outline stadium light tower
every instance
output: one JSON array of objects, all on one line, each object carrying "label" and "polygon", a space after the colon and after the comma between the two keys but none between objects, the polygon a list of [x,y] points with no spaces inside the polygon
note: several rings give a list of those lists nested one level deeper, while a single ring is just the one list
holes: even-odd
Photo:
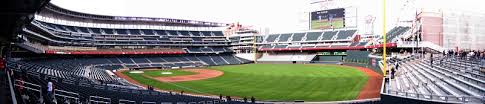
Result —
[{"label": "stadium light tower", "polygon": [[365,29],[366,27],[364,34],[369,35],[373,35],[374,33],[374,24],[376,17],[375,17],[371,15],[367,15],[365,18]]}]

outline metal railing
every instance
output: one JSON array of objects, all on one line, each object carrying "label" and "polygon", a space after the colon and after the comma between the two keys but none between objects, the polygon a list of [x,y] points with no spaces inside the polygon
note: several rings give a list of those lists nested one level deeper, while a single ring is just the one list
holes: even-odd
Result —
[{"label": "metal railing", "polygon": [[14,84],[12,82],[11,78],[11,74],[7,69],[6,73],[7,75],[7,79],[9,84],[9,88],[12,100],[12,102],[13,104],[17,104],[17,101],[14,90]]},{"label": "metal railing", "polygon": [[156,104],[156,102],[143,101],[141,104]]},{"label": "metal railing", "polygon": [[[42,86],[28,82],[20,80],[15,80],[15,87],[23,88],[27,91],[32,91],[37,94],[38,94],[37,97],[42,98]],[[66,91],[57,89],[53,89],[55,90],[53,91],[57,93],[53,94],[57,97],[61,97],[65,99],[72,99],[72,101],[77,102],[81,101],[80,100],[80,95],[77,93]]]},{"label": "metal railing", "polygon": [[397,91],[391,90],[387,90],[387,94],[395,96],[403,97],[408,98],[416,99],[421,100],[434,101],[438,102],[457,103],[481,103],[485,102],[485,98],[484,97],[472,96],[462,96],[444,95],[440,95],[426,94],[414,93]]},{"label": "metal railing", "polygon": [[382,86],[381,94],[383,94],[393,96],[402,97],[407,98],[420,100],[427,101],[439,102],[450,103],[481,103],[485,102],[485,96],[463,96],[443,95],[425,94],[417,93],[405,92],[392,90],[387,86],[384,83],[390,83],[390,79],[389,81],[388,78],[385,78]]},{"label": "metal railing", "polygon": [[107,98],[98,96],[89,96],[89,102],[92,104],[111,104],[111,98]]},{"label": "metal railing", "polygon": [[123,99],[119,99],[118,104],[136,104],[136,101],[127,100]]},{"label": "metal railing", "polygon": [[[42,95],[42,87],[39,85],[27,82],[20,80],[15,80],[14,83],[15,87],[21,87],[26,89],[27,90],[37,92],[39,95],[40,98]],[[24,83],[22,85],[16,82]]]},{"label": "metal railing", "polygon": [[54,89],[55,93],[54,95],[57,97],[61,97],[65,99],[65,100],[70,99],[71,99],[76,102],[79,102],[80,100],[80,95],[77,93],[67,91],[56,89]]}]

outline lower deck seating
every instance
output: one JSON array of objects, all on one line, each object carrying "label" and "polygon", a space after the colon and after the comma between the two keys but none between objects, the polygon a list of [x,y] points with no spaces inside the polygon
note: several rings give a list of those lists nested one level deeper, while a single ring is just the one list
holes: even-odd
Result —
[{"label": "lower deck seating", "polygon": [[189,47],[191,48],[187,48],[187,52],[190,53],[220,53],[229,52],[233,52],[233,51],[227,48],[223,47]]},{"label": "lower deck seating", "polygon": [[32,44],[32,46],[34,46],[37,48],[42,49],[48,52],[59,52],[71,54],[132,54],[139,53],[137,54],[144,53],[148,53],[153,54],[158,53],[156,54],[167,53],[182,53],[186,52],[182,49],[180,48],[161,48],[155,49],[157,48],[151,49],[107,49],[92,47],[72,47],[64,46],[66,47],[54,46],[46,46],[38,44]]},{"label": "lower deck seating", "polygon": [[[480,60],[476,60],[471,62],[452,57],[438,57],[433,59],[427,58],[422,58],[414,59],[414,58],[403,60],[396,59],[390,60],[392,66],[395,70],[394,77],[390,79],[387,90],[390,92],[397,92],[401,96],[414,97],[421,96],[426,100],[448,101],[453,102],[464,103],[462,102],[468,103],[485,102],[485,72],[479,72],[479,64],[473,62],[480,62]],[[395,69],[395,64],[399,62],[399,68]],[[402,95],[407,93],[409,95]],[[436,96],[433,99],[432,96]]]},{"label": "lower deck seating", "polygon": [[[22,77],[23,81],[28,82],[28,84],[23,84],[30,89],[17,94],[25,95],[29,96],[31,100],[24,102],[37,103],[42,103],[39,101],[43,101],[45,103],[52,103],[47,96],[47,93],[43,91],[39,93],[39,92],[34,90],[42,90],[46,87],[48,82],[51,81],[55,87],[55,94],[56,102],[61,103],[86,104],[101,103],[118,103],[127,101],[131,102],[140,103],[144,102],[167,103],[181,103],[179,102],[188,103],[213,102],[228,103],[219,99],[199,96],[183,95],[174,93],[162,92],[137,88],[126,86],[122,86],[103,84],[90,82],[89,79],[81,77],[71,77],[72,79],[53,77],[49,75],[41,73],[35,73],[30,72],[26,73],[24,68],[29,68],[26,66],[22,67],[9,67],[12,69],[16,70],[15,78]],[[10,62],[14,65],[11,66],[17,66],[22,63]],[[40,87],[32,87],[32,85],[41,86]],[[24,100],[17,100],[22,102]]]},{"label": "lower deck seating", "polygon": [[[19,72],[17,75],[28,76],[23,80],[32,84],[43,86],[39,90],[44,89],[48,81],[52,81],[56,87],[55,86],[57,96],[56,97],[58,102],[83,103],[83,104],[92,103],[118,103],[126,101],[140,103],[144,102],[167,103],[212,103],[216,102],[223,103],[233,103],[231,102],[224,102],[219,99],[197,96],[175,94],[171,94],[167,92],[161,92],[142,89],[126,83],[109,73],[110,70],[116,70],[120,68],[158,67],[169,68],[173,67],[194,66],[216,65],[237,64],[248,63],[248,60],[241,59],[229,54],[221,54],[217,55],[203,55],[199,56],[193,55],[161,56],[149,56],[127,57],[108,57],[74,58],[61,58],[31,59],[8,60],[7,64],[9,68]],[[47,99],[45,92],[42,93],[43,99]],[[27,91],[32,94],[37,93],[34,91]],[[237,103],[241,102],[233,102]]]},{"label": "lower deck seating", "polygon": [[111,81],[114,79],[104,72],[104,70],[114,70],[122,68],[133,68],[156,67],[170,68],[177,67],[193,67],[211,65],[217,65],[236,64],[249,63],[250,61],[241,59],[234,56],[230,54],[223,54],[219,55],[204,55],[200,56],[190,55],[168,56],[148,56],[126,57],[109,57],[87,58],[60,58],[38,59],[22,60],[18,62],[24,63],[32,67],[33,71],[51,75],[65,78],[71,75],[91,77],[97,80]]}]

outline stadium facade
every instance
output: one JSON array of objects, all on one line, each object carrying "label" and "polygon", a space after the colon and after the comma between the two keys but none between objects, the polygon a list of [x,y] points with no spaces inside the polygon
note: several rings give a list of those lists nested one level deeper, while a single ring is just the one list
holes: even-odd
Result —
[{"label": "stadium facade", "polygon": [[457,10],[442,10],[443,12],[443,47],[448,49],[452,49],[455,47],[460,49],[483,50],[485,49],[484,44],[485,46],[485,42],[481,40],[485,38],[485,25],[480,23],[481,21],[485,21],[484,16],[485,18],[485,14],[483,13],[470,12]]},{"label": "stadium facade", "polygon": [[[223,29],[230,24],[202,21],[164,18],[134,17],[111,16],[85,13],[68,10],[52,4],[47,4],[40,11],[35,14],[35,19],[25,25],[15,37],[14,47],[10,57],[6,59],[7,67],[17,74],[11,78],[23,78],[13,80],[14,83],[23,83],[10,86],[17,88],[26,88],[29,95],[33,99],[21,103],[52,103],[56,102],[71,103],[172,103],[242,103],[238,101],[224,101],[213,97],[194,95],[184,95],[148,90],[143,87],[128,82],[116,76],[115,71],[121,68],[135,69],[146,68],[174,69],[235,64],[251,63],[251,61],[233,56],[233,50],[229,49],[230,41],[224,36]],[[46,94],[43,90],[49,81],[56,83],[55,95]],[[57,98],[52,101],[52,97]]]},{"label": "stadium facade", "polygon": [[451,50],[451,49],[456,50],[456,49],[463,50],[482,50],[484,49],[483,45],[485,45],[480,39],[484,39],[483,31],[485,27],[480,23],[485,15],[482,13],[475,13],[463,11],[455,10],[447,10],[441,9],[437,10],[429,9],[422,9],[418,11],[418,15],[416,19],[417,23],[416,25],[421,27],[416,27],[417,32],[421,33],[423,41],[428,41],[440,46],[446,49]]}]

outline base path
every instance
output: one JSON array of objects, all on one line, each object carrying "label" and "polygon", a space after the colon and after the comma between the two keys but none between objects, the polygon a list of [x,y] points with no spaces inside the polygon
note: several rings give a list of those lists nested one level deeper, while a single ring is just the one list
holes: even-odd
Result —
[{"label": "base path", "polygon": [[221,71],[216,70],[202,69],[183,69],[184,71],[188,71],[197,73],[198,74],[190,75],[175,76],[167,77],[153,77],[151,78],[155,79],[159,81],[166,82],[176,82],[189,81],[200,80],[212,78],[217,77],[223,75],[223,72]]},{"label": "base path", "polygon": [[360,67],[352,66],[360,70],[368,75],[368,79],[366,83],[359,94],[356,99],[364,99],[375,98],[379,98],[380,96],[380,91],[383,78],[383,76],[377,73],[370,69],[364,67]]},{"label": "base path", "polygon": [[117,71],[116,70],[115,75],[116,75],[121,78],[126,80],[131,83],[139,86],[144,86],[144,85],[140,83],[133,79],[132,79],[128,76],[122,73],[122,72],[129,71],[128,69],[121,69]]}]

